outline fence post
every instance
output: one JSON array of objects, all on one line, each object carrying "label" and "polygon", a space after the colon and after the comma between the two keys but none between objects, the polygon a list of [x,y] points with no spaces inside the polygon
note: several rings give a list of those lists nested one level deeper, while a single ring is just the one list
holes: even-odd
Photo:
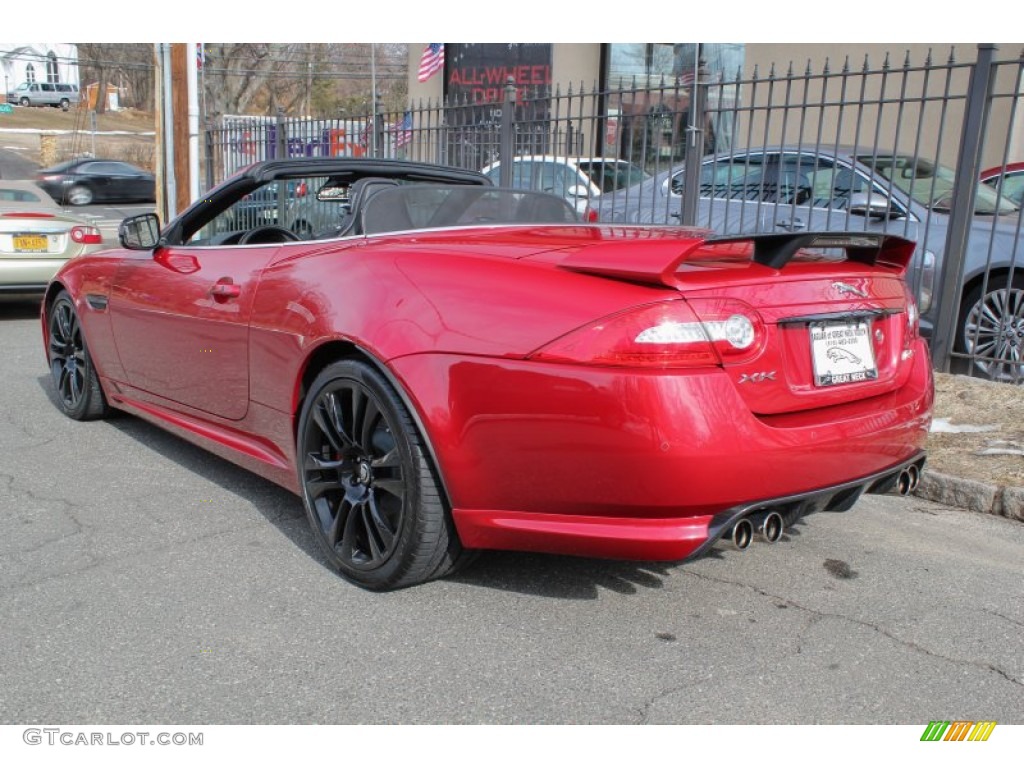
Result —
[{"label": "fence post", "polygon": [[964,110],[964,119],[952,197],[957,203],[952,209],[939,278],[939,298],[938,313],[931,340],[931,349],[933,368],[948,373],[958,320],[967,243],[972,222],[985,128],[990,107],[994,76],[993,60],[996,48],[995,44],[979,44],[977,59],[971,72]]},{"label": "fence post", "polygon": [[516,91],[515,80],[511,76],[507,79],[502,106],[501,125],[501,133],[499,141],[499,183],[501,187],[511,187],[513,178],[513,158],[515,153],[514,108]]},{"label": "fence post", "polygon": [[378,97],[373,106],[373,141],[372,156],[380,159],[383,155],[383,150],[385,142],[385,121],[382,112],[382,103]]},{"label": "fence post", "polygon": [[680,224],[687,226],[695,226],[697,222],[697,213],[701,167],[701,162],[704,155],[705,138],[704,133],[707,122],[706,108],[709,71],[705,59],[699,58],[697,76],[691,90],[691,102],[689,110],[689,124],[686,128],[686,137],[684,151],[684,182],[680,205]]},{"label": "fence post", "polygon": [[215,183],[215,145],[212,122],[208,119],[205,124],[206,172],[206,191],[212,189]]},{"label": "fence post", "polygon": [[279,107],[276,114],[275,133],[275,159],[285,159],[287,144],[285,133],[285,126],[284,109]]}]

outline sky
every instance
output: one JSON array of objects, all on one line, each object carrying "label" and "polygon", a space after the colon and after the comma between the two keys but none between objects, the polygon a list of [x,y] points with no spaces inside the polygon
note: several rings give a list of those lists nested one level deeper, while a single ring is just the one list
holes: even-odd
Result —
[{"label": "sky", "polygon": [[[136,0],[91,0],[85,13],[82,1],[56,0],[48,3],[47,37],[93,42],[186,42],[199,38],[222,42],[401,42],[440,39],[454,42],[649,42],[653,35],[665,35],[678,42],[999,42],[1020,28],[1006,23],[1007,13],[992,7],[982,14],[939,14],[923,12],[921,3],[895,3],[890,0],[858,0],[852,5],[806,0],[763,1],[731,0],[728,5],[710,2],[695,3],[684,0],[597,0],[557,3],[546,0],[514,0],[503,2],[444,0],[433,3],[372,3],[302,0],[299,13],[289,9],[277,19],[270,6],[219,3],[208,0],[176,0],[163,6],[149,3],[143,10]],[[7,29],[38,29],[38,10],[23,2],[3,11]]]}]

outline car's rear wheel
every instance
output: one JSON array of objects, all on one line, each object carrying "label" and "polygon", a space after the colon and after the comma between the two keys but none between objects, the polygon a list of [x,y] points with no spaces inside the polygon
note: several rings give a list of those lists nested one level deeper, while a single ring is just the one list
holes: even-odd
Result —
[{"label": "car's rear wheel", "polygon": [[300,412],[297,463],[305,507],[313,532],[333,566],[353,582],[374,591],[401,588],[442,576],[456,566],[462,550],[423,442],[404,404],[386,380],[372,367],[357,360],[342,360],[326,367],[311,385]]},{"label": "car's rear wheel", "polygon": [[1008,283],[1005,277],[991,277],[983,295],[981,284],[974,287],[964,299],[957,341],[957,350],[976,357],[972,361],[974,371],[994,381],[1024,383],[1024,275],[1018,274]]},{"label": "car's rear wheel", "polygon": [[76,184],[69,189],[66,194],[66,199],[69,204],[77,206],[88,205],[92,203],[94,196],[92,190],[87,186],[80,184]]},{"label": "car's rear wheel", "polygon": [[110,410],[105,398],[83,335],[82,327],[73,303],[68,293],[62,290],[51,305],[48,314],[48,354],[52,379],[56,392],[58,404],[65,414],[74,420],[90,420],[105,417]]},{"label": "car's rear wheel", "polygon": [[63,112],[69,111],[70,103],[67,98],[60,99],[59,105]]}]

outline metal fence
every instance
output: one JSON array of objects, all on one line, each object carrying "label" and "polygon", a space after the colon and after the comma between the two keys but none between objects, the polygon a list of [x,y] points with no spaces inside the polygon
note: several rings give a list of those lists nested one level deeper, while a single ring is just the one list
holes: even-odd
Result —
[{"label": "metal fence", "polygon": [[[204,167],[208,187],[254,161],[280,157],[314,156],[397,157],[482,170],[503,186],[531,187],[564,196],[587,218],[609,223],[692,224],[723,233],[828,230],[887,232],[913,239],[918,245],[908,278],[918,299],[936,367],[1016,383],[1024,382],[1024,258],[1019,211],[1024,183],[1024,130],[1020,106],[1024,57],[1000,58],[994,46],[980,45],[965,62],[952,49],[920,62],[900,61],[826,63],[821,69],[786,67],[710,82],[702,68],[696,82],[618,83],[615,88],[527,91],[510,82],[500,103],[418,103],[403,112],[330,119],[228,117],[206,131]],[[992,180],[978,182],[984,169],[992,169]]]}]

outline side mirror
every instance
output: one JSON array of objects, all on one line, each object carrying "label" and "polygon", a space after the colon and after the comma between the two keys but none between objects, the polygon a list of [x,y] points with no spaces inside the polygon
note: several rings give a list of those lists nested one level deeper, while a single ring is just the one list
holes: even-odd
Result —
[{"label": "side mirror", "polygon": [[585,199],[590,198],[590,191],[586,186],[580,185],[570,186],[566,191],[566,198]]},{"label": "side mirror", "polygon": [[892,201],[889,197],[879,193],[858,193],[851,196],[849,208],[851,214],[874,219],[886,219],[898,217],[899,213],[892,205]]},{"label": "side mirror", "polygon": [[153,250],[160,242],[160,222],[158,216],[153,213],[148,213],[125,218],[119,226],[118,233],[119,241],[124,248],[132,250]]}]

